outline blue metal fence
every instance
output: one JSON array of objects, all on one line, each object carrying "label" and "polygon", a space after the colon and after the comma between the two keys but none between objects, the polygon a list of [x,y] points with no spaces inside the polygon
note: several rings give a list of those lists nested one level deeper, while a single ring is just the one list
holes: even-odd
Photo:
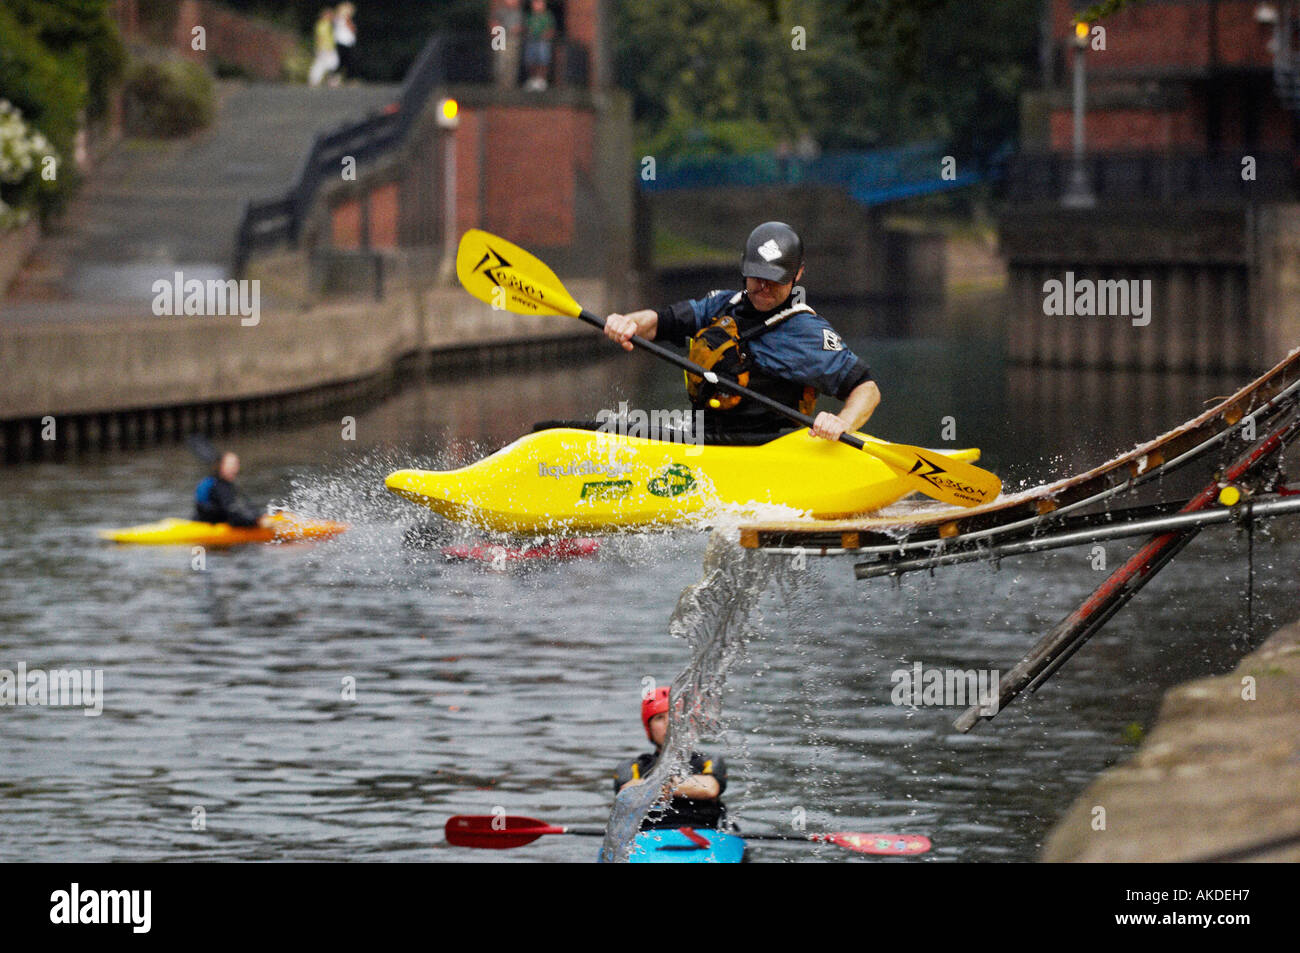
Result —
[{"label": "blue metal fence", "polygon": [[[874,205],[965,187],[996,176],[983,164],[945,179],[944,174],[944,148],[939,142],[918,142],[899,147],[866,151],[833,151],[813,157],[783,156],[771,151],[747,156],[672,160],[657,168],[654,179],[640,181],[642,190],[648,192],[703,188],[813,185],[843,187],[858,203]],[[971,163],[959,163],[958,169]]]}]

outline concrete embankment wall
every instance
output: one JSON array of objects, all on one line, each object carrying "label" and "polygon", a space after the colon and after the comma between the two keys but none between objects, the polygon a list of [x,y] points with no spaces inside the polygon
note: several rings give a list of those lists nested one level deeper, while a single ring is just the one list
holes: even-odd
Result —
[{"label": "concrete embankment wall", "polygon": [[[1300,206],[1294,205],[1130,204],[1081,211],[1048,204],[1007,207],[1001,215],[1000,236],[1010,275],[1010,305],[1007,323],[1008,354],[1013,361],[1030,365],[1254,374],[1274,364],[1300,341]],[[1070,277],[1087,282],[1149,282],[1150,296],[1148,315],[1047,313],[1047,282],[1068,283]]]},{"label": "concrete embankment wall", "polygon": [[[1300,621],[1273,634],[1230,674],[1188,682],[1166,693],[1155,725],[1131,760],[1106,771],[1094,781],[1051,832],[1042,856],[1046,862],[1105,862],[1190,861],[1238,851],[1231,859],[1281,862],[1300,860],[1300,751]],[[1286,846],[1266,846],[1289,835],[1292,842]]]},{"label": "concrete embankment wall", "polygon": [[[304,414],[321,413],[327,405],[386,393],[403,370],[488,365],[513,360],[535,360],[594,351],[601,343],[593,331],[568,318],[519,316],[494,310],[454,288],[416,290],[398,287],[382,301],[352,300],[320,303],[310,307],[264,306],[257,326],[241,326],[241,317],[153,317],[146,303],[137,309],[145,316],[96,321],[51,321],[0,326],[0,456],[9,461],[60,457],[69,451],[128,446],[181,437],[191,431],[223,432]],[[606,296],[602,282],[571,281],[570,291],[590,307],[603,308]],[[45,439],[53,417],[55,440]]]}]

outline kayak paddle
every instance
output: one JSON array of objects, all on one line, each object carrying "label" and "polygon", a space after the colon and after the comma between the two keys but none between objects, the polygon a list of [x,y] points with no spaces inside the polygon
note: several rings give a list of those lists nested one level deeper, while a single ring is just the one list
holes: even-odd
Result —
[{"label": "kayak paddle", "polygon": [[[492,815],[457,815],[448,819],[444,829],[447,842],[455,846],[494,849],[507,849],[526,845],[545,835],[605,836],[604,828],[551,825],[528,817]],[[822,842],[831,843],[857,853],[892,856],[911,856],[928,852],[932,844],[926,836],[916,835],[846,832],[820,833],[734,833],[745,840]]]},{"label": "kayak paddle", "polygon": [[[605,320],[585,309],[572,298],[552,270],[525,250],[497,236],[472,228],[461,238],[456,263],[458,279],[469,293],[498,309],[526,315],[557,315],[575,317],[603,331]],[[917,490],[935,499],[955,506],[970,507],[992,501],[1001,493],[1001,481],[990,472],[945,455],[907,445],[862,439],[846,432],[838,440],[879,459],[896,472],[913,479]],[[672,351],[636,335],[630,343],[735,394],[751,399],[795,422],[811,429],[813,418],[699,366]]]}]

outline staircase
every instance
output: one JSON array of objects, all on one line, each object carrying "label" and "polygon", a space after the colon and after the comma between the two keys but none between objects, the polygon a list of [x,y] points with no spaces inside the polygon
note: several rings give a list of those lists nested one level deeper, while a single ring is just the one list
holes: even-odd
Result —
[{"label": "staircase", "polygon": [[61,227],[44,242],[38,256],[48,264],[47,273],[28,276],[25,288],[30,296],[107,301],[150,299],[153,280],[176,269],[203,279],[228,277],[237,224],[248,201],[281,191],[294,180],[305,152],[319,133],[349,119],[379,111],[396,97],[399,87],[388,85],[359,85],[328,89],[263,83],[218,83],[218,109],[213,126],[188,139],[166,142],[126,140],[114,149],[90,178]]}]

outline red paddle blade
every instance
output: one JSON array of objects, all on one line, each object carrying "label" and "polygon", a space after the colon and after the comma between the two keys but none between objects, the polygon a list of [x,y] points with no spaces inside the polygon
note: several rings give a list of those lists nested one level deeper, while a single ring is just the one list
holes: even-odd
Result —
[{"label": "red paddle blade", "polygon": [[835,844],[849,850],[860,853],[879,855],[906,856],[923,854],[929,851],[932,845],[927,837],[919,835],[878,834],[872,833],[839,832],[822,835],[818,838]]},{"label": "red paddle blade", "polygon": [[446,840],[454,846],[495,849],[504,849],[523,846],[546,834],[564,834],[566,829],[526,817],[491,815],[458,815],[448,819],[444,828]]}]

